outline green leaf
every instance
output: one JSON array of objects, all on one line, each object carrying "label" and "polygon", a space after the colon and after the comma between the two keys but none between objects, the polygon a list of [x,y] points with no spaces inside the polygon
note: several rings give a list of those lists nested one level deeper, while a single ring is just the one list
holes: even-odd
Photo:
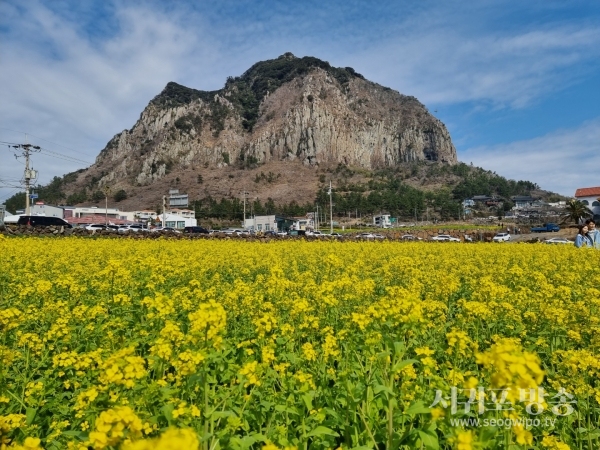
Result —
[{"label": "green leaf", "polygon": [[26,408],[26,423],[27,425],[31,425],[32,424],[37,412],[37,409],[35,408]]},{"label": "green leaf", "polygon": [[82,431],[74,430],[67,430],[61,432],[61,435],[72,437],[81,438],[79,439],[84,440],[88,437],[88,433]]},{"label": "green leaf", "polygon": [[287,412],[294,415],[299,415],[299,413],[297,410],[290,407],[288,407],[285,405],[276,405],[274,409],[279,412]]},{"label": "green leaf", "polygon": [[314,397],[314,392],[310,391],[301,396],[303,397],[302,398],[306,406],[306,407],[309,411],[313,409],[312,401]]},{"label": "green leaf", "polygon": [[375,394],[378,394],[382,392],[385,392],[390,395],[393,396],[395,395],[394,391],[390,387],[380,384],[376,383],[374,386],[373,390]]},{"label": "green leaf", "polygon": [[404,343],[400,342],[394,342],[394,347],[395,355],[400,356],[402,356],[403,355],[405,351],[405,347]]},{"label": "green leaf", "polygon": [[406,360],[400,361],[395,364],[392,369],[393,372],[397,372],[401,370],[408,365],[417,363],[420,361],[413,359],[410,359]]},{"label": "green leaf", "polygon": [[168,421],[169,425],[171,425],[173,420],[173,416],[172,413],[174,409],[174,405],[172,404],[165,404],[164,406],[160,408],[160,410]]},{"label": "green leaf", "polygon": [[420,414],[425,414],[430,413],[431,410],[425,406],[424,405],[422,401],[417,401],[417,402],[413,404],[406,410],[406,414],[412,416]]},{"label": "green leaf", "polygon": [[325,435],[334,436],[336,437],[340,435],[339,434],[329,428],[322,426],[318,426],[306,435],[306,437],[319,436]]},{"label": "green leaf", "polygon": [[433,433],[433,434],[426,432],[422,430],[418,430],[419,436],[423,444],[427,450],[439,450],[439,443],[437,434]]},{"label": "green leaf", "polygon": [[391,356],[391,355],[390,351],[386,351],[388,350],[380,352],[377,355],[377,359],[381,361],[387,359],[387,357]]},{"label": "green leaf", "polygon": [[230,411],[215,411],[210,414],[210,418],[215,419],[225,418],[230,417],[237,417],[237,416],[234,412]]}]

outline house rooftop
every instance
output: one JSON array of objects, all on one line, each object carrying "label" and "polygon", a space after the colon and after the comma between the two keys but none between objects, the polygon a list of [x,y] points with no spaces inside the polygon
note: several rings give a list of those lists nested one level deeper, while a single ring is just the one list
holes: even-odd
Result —
[{"label": "house rooftop", "polygon": [[580,188],[576,190],[575,197],[583,197],[596,196],[600,196],[600,187],[591,187],[587,188]]}]

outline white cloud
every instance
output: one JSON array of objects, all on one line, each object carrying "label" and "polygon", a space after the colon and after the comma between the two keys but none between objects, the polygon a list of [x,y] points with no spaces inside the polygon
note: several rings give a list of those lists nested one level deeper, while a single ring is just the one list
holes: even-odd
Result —
[{"label": "white cloud", "polygon": [[[118,10],[115,18],[118,22],[120,32],[96,44],[77,32],[74,26],[39,4],[27,10],[27,22],[20,17],[18,11],[5,9],[23,28],[17,28],[11,37],[10,44],[2,48],[3,69],[0,73],[3,100],[0,106],[0,140],[21,143],[25,141],[25,135],[10,130],[26,131],[47,140],[36,142],[36,138],[29,137],[29,142],[36,143],[54,151],[93,162],[99,152],[113,135],[133,125],[148,102],[161,91],[168,81],[177,80],[195,60],[205,61],[199,71],[209,71],[214,57],[210,52],[210,38],[205,38],[203,47],[197,45],[202,36],[201,30],[184,30],[173,20],[150,10],[126,8]],[[37,155],[40,182],[47,183],[52,177],[83,167],[81,165]],[[22,172],[22,168],[8,151],[0,152],[0,179]],[[34,38],[30,39],[23,35],[34,31]],[[50,144],[47,141],[59,143],[67,148]]]},{"label": "white cloud", "polygon": [[600,54],[600,28],[596,25],[575,29],[569,24],[545,30],[523,31],[513,34],[503,34],[493,31],[475,35],[461,28],[440,28],[431,33],[427,28],[394,38],[385,45],[352,56],[354,66],[362,65],[368,68],[366,72],[381,83],[391,85],[408,95],[414,95],[426,104],[433,103],[486,102],[496,106],[523,107],[546,95],[577,81],[586,73],[586,65],[597,65],[597,59]]},{"label": "white cloud", "polygon": [[600,117],[573,129],[560,130],[534,139],[519,141],[504,145],[472,148],[459,153],[460,160],[495,172],[510,179],[531,181],[537,183],[543,189],[569,196],[573,196],[577,188],[599,186],[598,166],[600,168]]}]

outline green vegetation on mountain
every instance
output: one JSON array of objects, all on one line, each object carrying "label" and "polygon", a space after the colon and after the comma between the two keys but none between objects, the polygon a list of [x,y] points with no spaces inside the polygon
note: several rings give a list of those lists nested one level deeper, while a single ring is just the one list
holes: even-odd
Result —
[{"label": "green vegetation on mountain", "polygon": [[[224,88],[216,91],[203,91],[189,88],[170,81],[163,91],[150,102],[162,108],[170,108],[188,104],[199,99],[207,104],[211,112],[206,118],[211,121],[213,132],[217,137],[223,126],[223,121],[231,111],[219,102],[218,97],[224,97],[231,103],[242,118],[242,125],[246,130],[251,131],[259,117],[259,107],[262,100],[269,92],[273,92],[282,85],[299,76],[304,76],[316,67],[325,70],[343,86],[353,78],[365,78],[350,67],[340,68],[332,67],[329,63],[314,57],[297,58],[289,52],[276,59],[258,62],[239,77],[228,77]],[[178,129],[189,130],[194,125],[189,118],[181,118],[175,125]]]},{"label": "green vegetation on mountain", "polygon": [[[357,172],[353,169],[341,164],[335,169],[319,176],[322,185],[313,201],[309,201],[302,205],[295,202],[271,205],[272,200],[264,205],[258,200],[247,206],[247,211],[252,210],[254,214],[302,215],[315,210],[317,204],[327,209],[329,202],[327,179],[334,178],[334,187],[332,197],[334,217],[353,217],[383,212],[399,218],[409,220],[423,217],[438,218],[445,220],[462,217],[462,201],[477,195],[486,195],[498,198],[503,204],[503,211],[509,210],[513,205],[510,198],[516,195],[530,195],[534,191],[539,191],[539,186],[533,182],[509,180],[490,171],[460,163],[453,166],[420,162],[392,169],[385,169],[373,172],[361,171],[367,177],[361,181],[352,181]],[[243,214],[242,205],[238,198],[216,200],[210,196],[196,201],[195,208],[199,218],[214,218],[234,220],[241,219]],[[555,198],[556,194],[542,193],[542,197]],[[414,187],[415,180],[419,178],[422,188]],[[441,185],[431,190],[430,185]]]},{"label": "green vegetation on mountain", "polygon": [[[486,195],[498,198],[504,205],[504,210],[508,210],[512,205],[510,198],[516,195],[530,195],[534,191],[539,192],[539,186],[533,182],[509,180],[493,172],[461,163],[454,165],[435,164],[424,162],[417,162],[401,166],[374,171],[351,168],[341,164],[319,175],[321,186],[314,198],[300,205],[295,201],[276,204],[270,199],[264,204],[257,200],[247,205],[247,214],[279,214],[287,216],[298,216],[314,210],[317,204],[325,207],[329,206],[328,184],[326,180],[333,179],[333,214],[337,217],[353,217],[383,212],[407,220],[427,216],[447,220],[462,216],[462,201],[477,195]],[[106,198],[101,191],[84,190],[66,197],[62,189],[66,179],[73,178],[73,173],[62,178],[56,177],[46,186],[36,188],[40,200],[50,204],[75,204],[89,201],[98,202]],[[195,201],[194,207],[199,218],[212,218],[239,220],[243,215],[243,206],[238,198],[214,198],[209,196]],[[18,193],[6,202],[8,210],[24,209],[25,204],[24,194]],[[278,176],[270,173],[257,175],[255,182],[275,182]],[[127,193],[122,190],[115,194],[114,201],[120,201],[127,198]],[[541,198],[556,200],[556,194],[540,192]]]}]

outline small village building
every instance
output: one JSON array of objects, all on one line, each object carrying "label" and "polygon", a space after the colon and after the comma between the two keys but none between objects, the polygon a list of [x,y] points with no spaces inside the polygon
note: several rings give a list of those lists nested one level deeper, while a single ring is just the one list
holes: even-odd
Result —
[{"label": "small village building", "polygon": [[64,219],[64,210],[62,207],[47,205],[43,202],[37,202],[30,206],[30,215],[35,216],[39,216],[56,217]]},{"label": "small village building", "polygon": [[392,226],[391,215],[387,214],[380,214],[382,215],[377,215],[373,217],[373,225],[377,227],[384,228],[389,228]]},{"label": "small village building", "polygon": [[595,216],[600,214],[600,187],[590,187],[586,188],[580,188],[576,190],[575,194],[575,198],[580,201],[590,209]]},{"label": "small village building", "polygon": [[533,197],[529,196],[512,196],[511,201],[515,204],[514,209],[523,209],[533,207],[536,201]]},{"label": "small village building", "polygon": [[250,218],[246,218],[242,225],[243,229],[258,232],[276,231],[277,232],[286,231],[286,232],[295,227],[297,223],[297,219],[286,218],[278,215],[264,215],[262,216],[254,216]]},{"label": "small village building", "polygon": [[72,217],[77,218],[83,218],[87,216],[102,215],[112,219],[116,219],[134,222],[135,220],[135,213],[133,212],[121,211],[117,208],[105,208],[93,206],[94,207],[77,207],[73,208],[72,213]]},{"label": "small village building", "polygon": [[[183,217],[179,215],[169,214],[165,214],[164,217],[165,218],[164,223],[164,227],[170,227],[178,229],[182,229],[189,226],[197,226],[197,220],[194,218]],[[157,220],[162,223],[163,219],[163,214],[157,216]]]}]

